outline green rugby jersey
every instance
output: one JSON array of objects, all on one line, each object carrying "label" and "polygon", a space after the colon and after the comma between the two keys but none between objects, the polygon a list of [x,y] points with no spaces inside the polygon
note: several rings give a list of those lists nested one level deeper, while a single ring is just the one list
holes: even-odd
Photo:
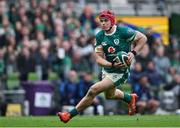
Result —
[{"label": "green rugby jersey", "polygon": [[[97,32],[96,39],[95,48],[95,52],[98,52],[98,49],[103,49],[105,57],[107,61],[112,62],[116,55],[119,51],[123,51],[128,53],[131,49],[131,44],[132,42],[135,38],[136,32],[130,28],[122,26],[116,26],[115,31],[110,34],[106,34],[104,30],[101,30],[98,34]],[[127,68],[117,69],[118,68],[108,67],[104,67],[104,69],[106,72],[113,73],[122,73],[126,72]]]}]

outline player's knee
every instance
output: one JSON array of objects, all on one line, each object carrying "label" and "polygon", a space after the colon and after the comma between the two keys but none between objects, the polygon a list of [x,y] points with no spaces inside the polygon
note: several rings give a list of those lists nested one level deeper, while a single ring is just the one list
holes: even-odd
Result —
[{"label": "player's knee", "polygon": [[89,91],[88,91],[87,95],[91,97],[95,97],[98,93],[98,89],[94,87],[90,87]]}]

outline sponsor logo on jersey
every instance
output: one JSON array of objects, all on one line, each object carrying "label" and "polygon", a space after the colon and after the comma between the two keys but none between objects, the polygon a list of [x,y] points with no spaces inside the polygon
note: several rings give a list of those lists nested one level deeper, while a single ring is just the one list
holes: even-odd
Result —
[{"label": "sponsor logo on jersey", "polygon": [[114,53],[115,52],[115,48],[111,46],[108,48],[108,52],[110,53]]},{"label": "sponsor logo on jersey", "polygon": [[119,39],[114,39],[114,42],[117,46],[119,43]]}]

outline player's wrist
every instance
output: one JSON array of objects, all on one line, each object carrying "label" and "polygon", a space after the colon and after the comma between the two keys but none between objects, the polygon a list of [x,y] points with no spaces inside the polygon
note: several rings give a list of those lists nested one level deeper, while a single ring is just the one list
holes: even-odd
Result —
[{"label": "player's wrist", "polygon": [[114,62],[111,62],[111,67],[114,67]]},{"label": "player's wrist", "polygon": [[133,53],[134,56],[138,55],[136,54],[138,53],[134,50],[132,50],[131,53]]},{"label": "player's wrist", "polygon": [[112,61],[111,63],[111,67],[114,67],[115,61]]}]

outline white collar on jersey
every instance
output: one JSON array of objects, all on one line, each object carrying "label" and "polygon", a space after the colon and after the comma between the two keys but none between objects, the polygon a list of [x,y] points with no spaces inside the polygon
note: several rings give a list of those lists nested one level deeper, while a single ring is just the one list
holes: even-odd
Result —
[{"label": "white collar on jersey", "polygon": [[105,32],[106,37],[107,36],[110,36],[114,34],[116,31],[117,25],[114,25],[115,28],[113,32],[108,34]]}]

